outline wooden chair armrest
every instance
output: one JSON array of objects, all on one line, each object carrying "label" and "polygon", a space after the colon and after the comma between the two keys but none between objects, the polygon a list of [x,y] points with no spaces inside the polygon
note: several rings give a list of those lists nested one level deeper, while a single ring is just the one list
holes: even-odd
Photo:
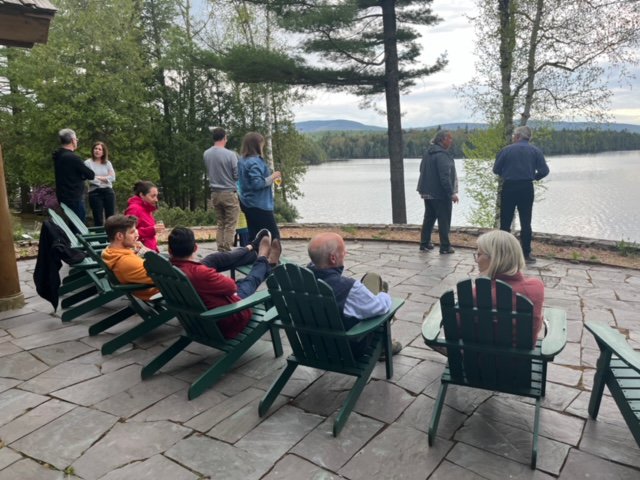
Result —
[{"label": "wooden chair armrest", "polygon": [[404,300],[392,298],[392,304],[389,311],[386,313],[378,316],[365,319],[359,322],[346,332],[346,336],[356,338],[364,335],[374,330],[387,321],[391,320],[399,308],[404,304]]},{"label": "wooden chair armrest", "polygon": [[263,291],[257,292],[239,302],[219,307],[202,313],[201,318],[208,320],[215,320],[226,317],[256,305],[261,304],[270,299],[269,291],[265,290]]},{"label": "wooden chair armrest", "polygon": [[422,334],[425,341],[430,341],[432,342],[436,340],[439,334],[441,327],[442,319],[442,315],[440,301],[438,300],[433,306],[427,317],[424,321],[422,327]]},{"label": "wooden chair armrest", "polygon": [[544,310],[544,317],[548,322],[549,328],[547,333],[541,344],[541,352],[544,357],[553,357],[563,350],[567,341],[567,326],[566,313],[564,310],[556,308],[546,307]]},{"label": "wooden chair armrest", "polygon": [[609,349],[632,368],[640,372],[640,352],[633,350],[623,335],[617,330],[606,325],[590,322],[584,325],[594,336],[598,342],[601,349],[604,346]]}]

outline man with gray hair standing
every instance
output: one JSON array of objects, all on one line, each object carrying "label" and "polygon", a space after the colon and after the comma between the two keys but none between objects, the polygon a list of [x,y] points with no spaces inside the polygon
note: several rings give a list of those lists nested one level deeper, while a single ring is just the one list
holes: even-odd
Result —
[{"label": "man with gray hair standing", "polygon": [[61,144],[60,148],[53,153],[54,169],[56,188],[56,195],[59,203],[64,203],[84,222],[86,218],[86,212],[83,198],[85,186],[85,180],[93,180],[95,176],[94,171],[85,165],[83,159],[75,153],[78,145],[78,140],[75,132],[70,129],[61,129],[58,134]]},{"label": "man with gray hair standing", "polygon": [[425,206],[425,213],[421,232],[420,251],[432,250],[434,248],[431,240],[432,231],[437,219],[440,243],[439,249],[441,254],[451,254],[455,252],[450,243],[449,235],[452,213],[452,203],[457,203],[459,199],[457,194],[458,190],[457,174],[453,156],[449,151],[453,143],[452,134],[446,130],[441,130],[436,133],[423,157],[420,166],[420,175],[417,190],[424,200]]},{"label": "man with gray hair standing", "polygon": [[216,127],[211,130],[213,138],[213,146],[204,152],[204,161],[208,174],[211,192],[211,202],[216,214],[217,220],[216,242],[218,251],[230,251],[233,243],[240,209],[240,205],[237,191],[238,171],[238,158],[236,153],[225,148],[227,141],[226,131],[220,127]]},{"label": "man with gray hair standing", "polygon": [[534,191],[533,181],[542,179],[548,175],[549,169],[542,151],[529,143],[532,136],[532,130],[527,126],[519,126],[514,131],[512,144],[505,147],[498,153],[492,171],[503,179],[500,201],[500,229],[509,233],[516,207],[517,207],[521,227],[520,240],[525,260],[527,264],[535,263],[536,259],[531,255],[532,230],[531,226]]}]

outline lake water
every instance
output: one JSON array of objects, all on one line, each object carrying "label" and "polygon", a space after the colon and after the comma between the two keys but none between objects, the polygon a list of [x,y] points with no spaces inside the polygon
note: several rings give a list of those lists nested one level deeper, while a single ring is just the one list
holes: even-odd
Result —
[{"label": "lake water", "polygon": [[[615,240],[640,242],[640,151],[629,151],[581,155],[554,156],[546,158],[551,172],[544,182],[547,190],[535,201],[532,224],[534,231]],[[310,167],[300,187],[306,196],[293,202],[302,216],[299,221],[309,223],[330,223],[387,224],[392,223],[389,164],[388,159],[355,159],[344,162],[332,162]],[[405,190],[408,224],[421,224],[425,206],[416,191],[420,159],[405,159]],[[465,192],[464,160],[455,160],[460,183],[460,204],[454,205],[452,225],[468,226],[467,216],[472,206],[472,201]]]}]

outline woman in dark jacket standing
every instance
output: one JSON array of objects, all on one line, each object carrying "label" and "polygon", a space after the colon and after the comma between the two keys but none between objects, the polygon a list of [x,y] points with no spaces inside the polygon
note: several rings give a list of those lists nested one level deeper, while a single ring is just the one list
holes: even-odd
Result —
[{"label": "woman in dark jacket standing", "polygon": [[449,234],[452,212],[452,203],[458,203],[458,180],[453,156],[449,151],[453,143],[451,132],[444,130],[439,130],[435,135],[421,162],[420,173],[417,190],[424,200],[425,206],[425,211],[421,234],[420,251],[430,250],[434,248],[431,240],[431,236],[436,219],[438,223],[441,254],[450,254],[455,252],[450,243]]}]

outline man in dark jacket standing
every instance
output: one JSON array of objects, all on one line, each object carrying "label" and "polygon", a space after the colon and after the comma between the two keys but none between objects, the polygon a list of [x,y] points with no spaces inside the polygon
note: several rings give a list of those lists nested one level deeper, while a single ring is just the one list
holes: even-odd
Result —
[{"label": "man in dark jacket standing", "polygon": [[84,223],[86,216],[83,198],[85,185],[85,180],[92,180],[95,176],[93,170],[86,166],[80,156],[75,153],[78,144],[78,140],[75,132],[70,129],[61,129],[58,134],[61,143],[61,147],[53,153],[54,168],[56,187],[56,195],[59,203],[65,203]]},{"label": "man in dark jacket standing", "polygon": [[517,206],[521,229],[520,240],[525,260],[527,264],[535,263],[536,259],[531,255],[531,248],[532,230],[531,226],[534,191],[533,181],[541,179],[548,175],[549,169],[543,154],[539,148],[529,144],[532,134],[531,129],[525,125],[515,129],[513,136],[513,143],[500,151],[497,156],[493,168],[493,172],[501,177],[503,181],[501,192],[500,223],[500,229],[505,231],[510,232],[512,221]]},{"label": "man in dark jacket standing", "polygon": [[453,143],[451,132],[444,130],[440,130],[436,134],[422,159],[420,167],[420,175],[417,190],[424,200],[425,206],[425,211],[421,234],[420,251],[430,250],[434,248],[430,238],[437,219],[438,224],[441,254],[450,254],[455,252],[450,243],[449,235],[452,213],[452,203],[457,203],[459,199],[457,194],[458,188],[457,175],[453,156],[449,151]]}]

